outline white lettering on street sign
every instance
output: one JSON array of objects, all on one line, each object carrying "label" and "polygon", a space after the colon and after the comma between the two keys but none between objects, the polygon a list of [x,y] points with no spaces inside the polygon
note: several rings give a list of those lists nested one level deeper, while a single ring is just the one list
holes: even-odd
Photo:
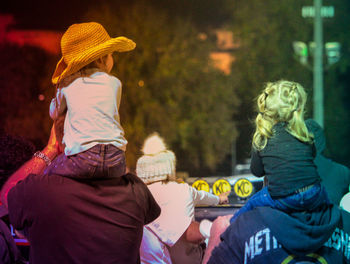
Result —
[{"label": "white lettering on street sign", "polygon": [[[321,17],[328,18],[334,17],[334,7],[332,6],[323,6],[321,9]],[[306,18],[309,17],[314,17],[315,15],[315,10],[313,6],[305,6],[303,7],[302,8],[302,17]]]}]

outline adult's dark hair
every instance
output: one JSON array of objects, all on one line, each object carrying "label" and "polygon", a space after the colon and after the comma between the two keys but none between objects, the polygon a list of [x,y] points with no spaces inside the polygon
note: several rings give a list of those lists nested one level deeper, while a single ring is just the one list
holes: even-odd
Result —
[{"label": "adult's dark hair", "polygon": [[24,138],[17,136],[5,135],[1,135],[0,138],[0,189],[12,173],[13,173],[22,165],[32,157],[35,150],[35,146],[29,141]]}]

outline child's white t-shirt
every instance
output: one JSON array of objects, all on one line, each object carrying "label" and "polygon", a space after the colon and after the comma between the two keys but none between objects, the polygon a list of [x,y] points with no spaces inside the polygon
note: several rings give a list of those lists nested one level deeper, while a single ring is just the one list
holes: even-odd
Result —
[{"label": "child's white t-shirt", "polygon": [[67,107],[68,109],[64,125],[64,133],[63,142],[65,145],[65,153],[67,156],[76,154],[84,151],[98,144],[111,144],[125,151],[127,142],[124,136],[124,131],[120,123],[120,117],[118,111],[121,99],[122,90],[122,86],[119,79],[104,72],[94,72],[91,76],[78,78],[66,87],[58,89],[56,97],[51,101],[50,108],[50,114],[51,118],[56,119]]},{"label": "child's white t-shirt", "polygon": [[185,183],[171,182],[166,183],[158,182],[148,185],[148,187],[156,201],[161,208],[161,213],[159,217],[151,223],[147,225],[157,236],[161,241],[169,246],[173,246],[187,229],[188,227],[194,219],[194,207],[199,204],[204,205],[217,205],[219,202],[219,197],[210,193],[203,191],[198,191],[192,187]]}]

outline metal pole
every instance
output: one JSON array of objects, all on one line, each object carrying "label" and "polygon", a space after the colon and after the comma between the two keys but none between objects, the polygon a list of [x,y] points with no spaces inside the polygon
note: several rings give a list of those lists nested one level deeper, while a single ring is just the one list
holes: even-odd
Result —
[{"label": "metal pole", "polygon": [[314,36],[315,48],[313,68],[313,110],[314,120],[318,122],[324,128],[324,120],[323,97],[323,40],[322,19],[321,14],[322,0],[314,0],[314,7],[315,11],[314,22]]}]

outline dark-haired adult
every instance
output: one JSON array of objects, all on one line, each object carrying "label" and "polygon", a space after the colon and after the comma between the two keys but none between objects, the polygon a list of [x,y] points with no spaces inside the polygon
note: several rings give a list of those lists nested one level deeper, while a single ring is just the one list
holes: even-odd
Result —
[{"label": "dark-haired adult", "polygon": [[326,140],[325,136],[324,131],[320,125],[313,119],[309,119],[305,121],[308,128],[314,135],[314,143],[316,151],[316,155],[314,161],[317,168],[318,173],[322,180],[322,184],[325,188],[328,194],[330,201],[339,206],[341,198],[349,191],[350,179],[350,169],[346,166],[336,162],[326,156],[324,153],[326,149]]},{"label": "dark-haired adult", "polygon": [[147,187],[138,177],[132,174],[127,174],[117,177],[100,174],[88,176],[84,175],[73,177],[41,173],[48,165],[61,151],[56,138],[55,128],[53,126],[48,144],[41,152],[27,162],[13,174],[3,187],[1,195],[3,204],[8,205],[10,220],[15,229],[22,231],[30,242],[30,263],[139,263],[139,248],[142,237],[143,226],[152,221],[160,214],[160,209]]}]

